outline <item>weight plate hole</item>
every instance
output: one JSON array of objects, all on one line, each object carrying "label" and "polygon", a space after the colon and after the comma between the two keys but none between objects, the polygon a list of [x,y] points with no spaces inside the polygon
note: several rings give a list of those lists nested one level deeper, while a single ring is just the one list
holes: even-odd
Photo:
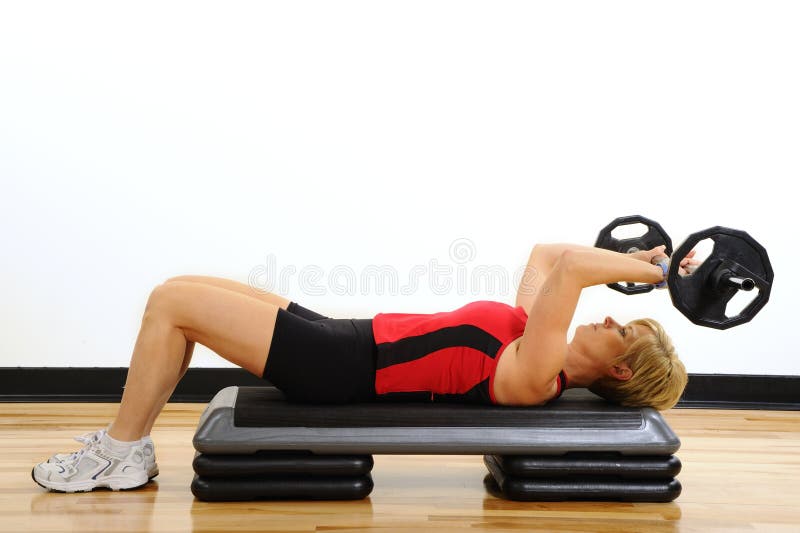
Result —
[{"label": "weight plate hole", "polygon": [[[688,266],[689,275],[701,265],[713,252],[715,244],[716,244],[714,240],[709,237],[698,242],[694,247],[695,252],[694,256],[689,259]],[[676,257],[671,260],[676,260]]]},{"label": "weight plate hole", "polygon": [[739,315],[745,309],[759,296],[760,291],[757,287],[751,291],[738,290],[734,296],[729,301],[726,307],[725,314],[728,319]]},{"label": "weight plate hole", "polygon": [[611,231],[611,235],[614,239],[621,240],[637,238],[644,236],[648,231],[648,226],[641,223],[632,223],[618,226]]}]

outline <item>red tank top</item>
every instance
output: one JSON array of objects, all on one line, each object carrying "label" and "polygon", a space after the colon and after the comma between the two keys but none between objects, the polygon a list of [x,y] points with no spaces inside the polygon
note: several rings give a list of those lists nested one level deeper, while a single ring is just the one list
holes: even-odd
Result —
[{"label": "red tank top", "polygon": [[[528,315],[522,306],[513,307],[504,303],[492,301],[475,301],[452,311],[429,314],[379,313],[373,319],[372,324],[377,350],[375,391],[378,400],[406,401],[453,402],[496,404],[493,387],[499,357],[508,344],[523,335]],[[566,375],[562,372],[558,378],[558,398],[566,386]]]}]

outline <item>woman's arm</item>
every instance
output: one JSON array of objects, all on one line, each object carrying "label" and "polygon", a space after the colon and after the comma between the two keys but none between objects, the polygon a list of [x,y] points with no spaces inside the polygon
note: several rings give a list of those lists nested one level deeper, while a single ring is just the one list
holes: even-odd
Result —
[{"label": "woman's arm", "polygon": [[562,250],[549,275],[543,282],[529,313],[524,333],[516,354],[515,371],[522,376],[533,397],[546,391],[563,368],[567,349],[566,335],[573,317],[582,289],[589,286],[624,281],[647,283],[657,283],[663,280],[662,268],[626,255],[594,248]]},{"label": "woman's arm", "polygon": [[664,280],[664,274],[661,267],[628,255],[597,248],[587,248],[579,250],[569,250],[570,262],[573,272],[583,287],[618,282],[633,282],[657,284]]},{"label": "woman's arm", "polygon": [[556,263],[563,253],[568,250],[575,251],[592,252],[612,257],[624,257],[648,261],[657,247],[649,251],[643,251],[628,255],[604,249],[566,243],[536,244],[531,251],[525,271],[518,288],[515,302],[515,306],[523,306],[529,314],[532,307],[535,302],[539,286],[543,284],[552,271]]}]

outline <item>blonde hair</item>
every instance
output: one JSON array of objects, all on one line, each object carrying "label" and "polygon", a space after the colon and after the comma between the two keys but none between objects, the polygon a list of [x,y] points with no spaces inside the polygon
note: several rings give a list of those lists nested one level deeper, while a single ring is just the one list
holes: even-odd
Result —
[{"label": "blonde hair", "polygon": [[612,361],[611,365],[625,362],[632,371],[632,377],[625,381],[616,379],[611,376],[605,376],[593,382],[588,389],[608,400],[624,406],[640,407],[649,406],[659,410],[671,409],[678,402],[688,381],[686,369],[676,353],[671,340],[658,322],[649,318],[631,320],[630,324],[642,325],[651,329],[654,335],[643,335],[634,341],[625,353]]}]

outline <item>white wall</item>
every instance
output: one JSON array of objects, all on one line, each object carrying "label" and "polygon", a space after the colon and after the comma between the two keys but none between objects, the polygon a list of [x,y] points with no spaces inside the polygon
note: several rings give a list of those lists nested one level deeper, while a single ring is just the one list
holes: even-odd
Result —
[{"label": "white wall", "polygon": [[[724,332],[695,326],[672,307],[665,291],[629,298],[601,286],[585,290],[574,323],[601,320],[608,312],[620,320],[652,315],[667,327],[691,373],[800,374],[794,334],[796,290],[792,269],[798,262],[793,184],[800,170],[799,6],[792,2],[549,2],[402,2],[3,2],[0,6],[0,366],[127,366],[149,290],[169,275],[206,274],[265,284],[266,276],[255,276],[273,257],[275,270],[319,268],[318,291],[294,277],[276,291],[313,309],[338,317],[369,317],[380,311],[427,312],[450,310],[478,298],[514,302],[513,287],[474,292],[456,287],[456,274],[493,264],[510,279],[536,241],[593,243],[599,228],[618,215],[641,213],[660,221],[679,245],[688,233],[717,224],[746,229],[768,249],[777,275],[772,300],[753,322]],[[337,265],[359,276],[371,265],[391,267],[405,287],[415,265],[425,266],[416,290],[379,289],[358,282],[337,295],[331,275]],[[452,269],[450,290],[429,287],[433,261]],[[192,367],[232,367],[212,352],[198,346]],[[469,238],[474,254],[461,262],[450,248],[463,245]]]}]

